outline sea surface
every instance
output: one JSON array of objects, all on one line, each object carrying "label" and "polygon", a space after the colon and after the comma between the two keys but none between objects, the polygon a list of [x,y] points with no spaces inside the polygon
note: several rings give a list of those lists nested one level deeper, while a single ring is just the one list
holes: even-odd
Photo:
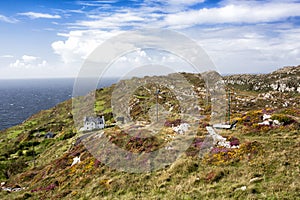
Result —
[{"label": "sea surface", "polygon": [[[0,80],[0,130],[2,130],[21,123],[29,117],[41,110],[45,110],[51,108],[59,103],[71,98],[73,91],[73,87],[75,79],[34,79],[12,80]],[[107,78],[98,85],[98,88],[108,86],[116,82],[118,80],[111,78]]]}]

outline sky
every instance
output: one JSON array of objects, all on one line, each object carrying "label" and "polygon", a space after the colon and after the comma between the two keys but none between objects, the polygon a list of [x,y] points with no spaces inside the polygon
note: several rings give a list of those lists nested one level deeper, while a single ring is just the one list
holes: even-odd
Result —
[{"label": "sky", "polygon": [[[45,78],[76,77],[85,60],[95,48],[107,40],[127,31],[154,28],[173,30],[183,34],[198,44],[206,52],[221,74],[244,73],[267,73],[284,66],[296,66],[300,64],[300,1],[294,0],[210,0],[170,0],[166,1],[148,0],[93,0],[11,0],[0,2],[0,79],[25,78]],[[159,57],[142,49],[126,57],[122,57],[117,63],[125,67],[129,65],[140,65],[142,59],[152,60],[154,56],[162,65],[173,63],[164,61],[173,59],[165,55]],[[140,55],[141,59],[133,59]]]}]

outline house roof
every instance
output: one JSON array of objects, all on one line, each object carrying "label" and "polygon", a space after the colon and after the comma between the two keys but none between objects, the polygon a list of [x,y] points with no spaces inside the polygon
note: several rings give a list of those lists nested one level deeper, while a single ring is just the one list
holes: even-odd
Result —
[{"label": "house roof", "polygon": [[85,122],[90,122],[99,123],[103,123],[104,122],[103,118],[99,117],[86,117],[85,120]]}]

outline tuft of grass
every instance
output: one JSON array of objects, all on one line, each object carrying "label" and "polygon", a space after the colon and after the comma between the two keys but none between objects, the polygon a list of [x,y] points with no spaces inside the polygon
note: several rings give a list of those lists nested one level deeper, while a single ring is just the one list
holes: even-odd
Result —
[{"label": "tuft of grass", "polygon": [[7,138],[9,139],[13,139],[19,136],[23,131],[24,130],[12,130],[12,131],[8,133]]}]

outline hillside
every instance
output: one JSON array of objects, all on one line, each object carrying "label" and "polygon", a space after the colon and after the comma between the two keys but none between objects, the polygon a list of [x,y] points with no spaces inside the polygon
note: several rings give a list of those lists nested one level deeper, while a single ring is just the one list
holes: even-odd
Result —
[{"label": "hillside", "polygon": [[300,93],[300,66],[295,67],[285,67],[268,74],[252,75],[248,74],[234,75],[224,77],[225,81],[230,85],[234,85],[240,88],[245,90],[264,91],[270,91],[289,92],[293,92]]},{"label": "hillside", "polygon": [[[216,145],[206,153],[199,157],[200,150],[204,148],[207,132],[205,128],[209,123],[211,107],[211,103],[206,93],[204,81],[196,74],[182,74],[193,86],[192,91],[199,98],[198,105],[190,105],[191,109],[197,108],[201,117],[197,122],[198,126],[197,130],[193,130],[196,134],[187,150],[174,162],[161,169],[142,173],[131,173],[114,169],[94,157],[87,149],[84,140],[94,142],[95,138],[105,136],[112,143],[130,152],[150,152],[166,147],[166,142],[176,135],[172,129],[171,124],[176,125],[182,123],[178,118],[179,107],[177,99],[172,94],[168,88],[159,86],[161,92],[157,100],[160,105],[171,113],[163,123],[164,128],[155,136],[146,138],[142,137],[134,138],[124,132],[120,125],[115,125],[111,105],[111,96],[116,86],[99,89],[95,92],[96,100],[93,111],[98,115],[105,117],[108,127],[91,136],[86,133],[79,133],[75,127],[72,109],[72,100],[65,101],[50,109],[39,112],[28,119],[23,123],[0,132],[0,174],[1,184],[0,199],[7,199],[189,199],[295,199],[300,196],[300,162],[299,158],[300,144],[300,66],[296,67],[286,67],[269,74],[251,75],[234,75],[224,77],[227,88],[227,99],[230,93],[231,111],[231,121],[238,120],[236,128],[231,130],[222,130],[220,134],[233,144],[239,145],[239,148],[227,148]],[[155,105],[154,91],[158,88],[157,84],[149,84],[139,88],[131,98],[129,107],[131,117],[138,123],[124,128],[129,130],[137,124],[143,130],[151,132],[156,126],[149,127],[149,123],[153,120],[153,116],[147,114]],[[264,115],[269,115],[271,120],[277,120],[279,124],[265,125],[259,125]],[[80,156],[80,162],[72,166],[73,158]],[[51,131],[55,136],[49,139],[44,136]],[[146,77],[140,80],[156,80],[158,77]],[[79,115],[80,120],[85,115]],[[86,97],[79,97],[84,101]],[[185,91],[184,87],[180,90]]]}]

